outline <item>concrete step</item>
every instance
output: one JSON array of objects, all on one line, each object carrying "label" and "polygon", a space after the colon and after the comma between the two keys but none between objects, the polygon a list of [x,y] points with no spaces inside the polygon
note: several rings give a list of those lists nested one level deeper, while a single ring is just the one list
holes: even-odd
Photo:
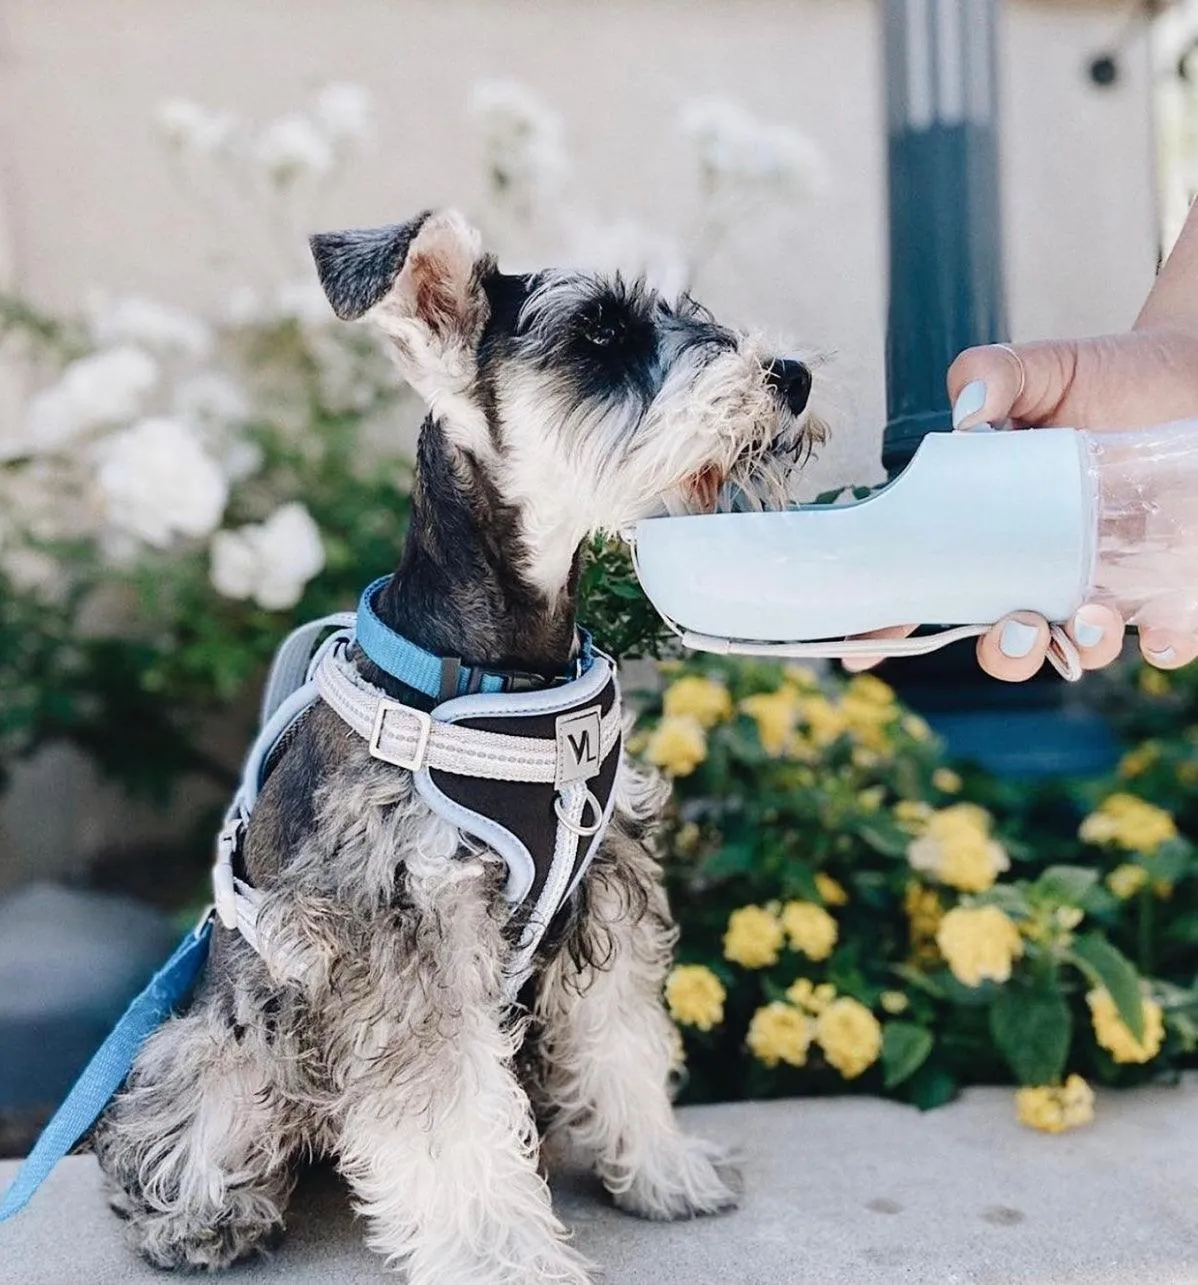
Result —
[{"label": "concrete step", "polygon": [[[926,1115],[895,1104],[868,1098],[805,1100],[692,1108],[681,1113],[686,1130],[738,1146],[745,1156],[747,1188],[743,1209],[723,1218],[668,1225],[641,1223],[611,1210],[588,1178],[568,1174],[554,1182],[558,1208],[575,1230],[578,1248],[604,1267],[603,1285],[1078,1285],[1198,1285],[1198,1079],[1181,1085],[1099,1095],[1097,1123],[1060,1137],[1035,1134],[1015,1122],[1008,1090],[973,1089],[955,1104]],[[1,1285],[161,1285],[170,1278],[147,1267],[123,1248],[119,1222],[105,1210],[94,1160],[86,1156],[65,1160],[25,1213],[0,1228]],[[285,1244],[272,1260],[238,1268],[227,1279],[233,1285],[378,1285],[394,1279],[366,1249],[337,1178],[321,1171],[306,1177],[295,1197]],[[17,1166],[0,1164],[0,1185],[7,1182]]]}]

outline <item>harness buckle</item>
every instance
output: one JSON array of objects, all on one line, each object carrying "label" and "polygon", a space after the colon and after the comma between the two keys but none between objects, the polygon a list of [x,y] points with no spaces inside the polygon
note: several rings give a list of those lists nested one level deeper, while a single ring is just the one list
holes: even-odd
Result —
[{"label": "harness buckle", "polygon": [[[432,720],[429,714],[393,700],[380,700],[376,708],[372,731],[369,741],[369,753],[373,758],[405,770],[415,772],[421,769],[430,739],[432,728]],[[381,743],[387,715],[393,713],[402,714],[415,718],[418,728],[416,746],[410,758],[384,752]]]}]

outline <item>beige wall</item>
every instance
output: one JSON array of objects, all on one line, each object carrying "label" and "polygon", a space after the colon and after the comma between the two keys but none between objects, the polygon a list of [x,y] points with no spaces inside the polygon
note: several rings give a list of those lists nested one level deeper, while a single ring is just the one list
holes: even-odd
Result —
[{"label": "beige wall", "polygon": [[[36,301],[69,308],[93,285],[217,307],[230,287],[228,236],[186,190],[169,182],[148,121],[161,99],[185,95],[265,122],[329,79],[359,81],[375,93],[381,119],[379,157],[331,195],[319,218],[328,225],[387,220],[432,203],[476,204],[479,193],[477,158],[462,106],[471,84],[483,76],[522,78],[565,113],[584,196],[607,215],[631,214],[648,225],[675,225],[688,172],[672,123],[683,99],[712,93],[738,98],[764,117],[790,122],[814,137],[830,162],[833,185],[828,196],[768,222],[709,274],[705,297],[719,312],[760,323],[832,353],[847,419],[820,465],[820,483],[875,478],[883,411],[884,203],[877,4],[867,0],[301,0],[8,0],[0,13],[0,190],[13,277]],[[1122,83],[1102,94],[1083,80],[1085,60],[1121,27],[1124,3],[1010,2],[1003,26],[1004,203],[1013,326],[1019,336],[1103,330],[1126,324],[1148,287],[1154,259],[1149,97],[1143,41],[1129,49]],[[23,865],[116,840],[129,820],[124,804],[97,805],[87,789],[43,831],[44,772],[0,814],[0,881],[15,852]]]}]

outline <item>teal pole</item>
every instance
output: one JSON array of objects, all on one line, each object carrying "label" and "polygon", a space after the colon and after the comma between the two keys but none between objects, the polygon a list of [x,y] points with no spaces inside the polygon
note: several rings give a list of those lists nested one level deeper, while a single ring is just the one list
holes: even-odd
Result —
[{"label": "teal pole", "polygon": [[891,475],[905,466],[924,434],[951,429],[944,387],[944,372],[958,351],[972,345],[1004,340],[1007,336],[999,198],[995,41],[997,0],[883,0],[889,188],[889,253],[890,275],[887,344],[887,419],[882,460]]}]

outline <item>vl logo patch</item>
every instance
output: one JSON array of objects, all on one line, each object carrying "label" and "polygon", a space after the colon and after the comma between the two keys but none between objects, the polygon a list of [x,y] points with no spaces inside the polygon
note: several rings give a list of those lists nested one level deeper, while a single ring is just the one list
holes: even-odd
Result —
[{"label": "vl logo patch", "polygon": [[555,783],[559,786],[595,776],[601,768],[601,718],[598,706],[558,717],[556,721],[556,774]]}]

